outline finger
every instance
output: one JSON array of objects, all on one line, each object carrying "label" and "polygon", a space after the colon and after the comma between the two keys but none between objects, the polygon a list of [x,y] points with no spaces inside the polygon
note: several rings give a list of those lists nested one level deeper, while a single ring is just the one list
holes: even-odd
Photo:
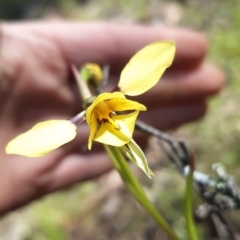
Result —
[{"label": "finger", "polygon": [[16,168],[17,163],[14,161],[10,161],[11,163],[6,164],[2,172],[1,177],[0,210],[0,214],[13,210],[28,203],[33,200],[46,194],[69,186],[76,183],[98,177],[112,168],[112,164],[104,152],[99,154],[93,154],[87,158],[78,154],[72,154],[62,159],[57,166],[51,172],[43,173],[38,176],[30,177],[29,171],[24,175],[21,170]]},{"label": "finger", "polygon": [[143,95],[138,96],[133,99],[136,100],[146,105],[149,109],[167,105],[179,104],[180,102],[185,103],[197,101],[203,99],[212,95],[220,91],[224,84],[224,77],[222,73],[219,69],[214,66],[210,65],[203,65],[198,68],[191,71],[177,71],[173,73],[166,75],[155,87],[151,89]]},{"label": "finger", "polygon": [[84,181],[98,177],[105,173],[113,168],[112,164],[105,152],[100,153],[93,153],[89,155],[87,159],[84,157],[80,157],[79,154],[71,154],[64,158],[63,158],[61,162],[55,170],[51,173],[51,177],[46,185],[47,189],[45,191],[50,192],[70,186],[76,183]]},{"label": "finger", "polygon": [[163,130],[167,130],[175,128],[185,123],[186,123],[197,120],[198,119],[204,115],[206,111],[206,104],[203,102],[199,103],[191,103],[184,105],[179,105],[163,107],[163,108],[155,110],[154,109],[150,110],[146,113],[140,115],[139,119],[144,121],[149,124],[159,129]]},{"label": "finger", "polygon": [[[149,26],[127,25],[121,25],[105,23],[101,23],[83,24],[70,22],[48,23],[47,25],[43,22],[39,23],[17,24],[9,24],[8,27],[15,31],[31,31],[37,33],[52,39],[61,47],[64,56],[68,62],[78,65],[81,65],[86,62],[95,62],[101,64],[111,63],[113,68],[122,69],[126,63],[134,53],[144,46],[154,41],[169,40],[176,42],[177,48],[176,57],[174,61],[174,67],[193,67],[201,62],[206,53],[207,47],[207,42],[205,37],[201,34],[189,30],[183,29],[168,28],[163,26]],[[21,25],[21,29],[17,27]]]},{"label": "finger", "polygon": [[[86,149],[82,149],[82,144],[87,143],[87,135],[89,131],[85,126],[80,126],[78,135],[74,140],[50,153],[43,157],[35,158],[29,158],[21,156],[13,155],[1,154],[1,159],[5,160],[0,162],[1,175],[0,186],[1,190],[0,195],[0,214],[17,208],[37,198],[50,192],[67,186],[77,180],[81,181],[86,180],[92,177],[97,177],[111,168],[109,160],[101,149],[94,147],[94,149],[98,151],[91,152]],[[61,179],[59,185],[56,186],[55,175]],[[99,159],[100,162],[93,164],[92,158]],[[100,163],[102,158],[104,160]]]}]

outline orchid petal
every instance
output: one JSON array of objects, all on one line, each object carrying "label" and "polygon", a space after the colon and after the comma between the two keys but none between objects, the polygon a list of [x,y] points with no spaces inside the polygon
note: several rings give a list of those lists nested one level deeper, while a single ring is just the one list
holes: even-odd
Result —
[{"label": "orchid petal", "polygon": [[115,122],[120,125],[121,131],[124,135],[129,136],[129,138],[132,138],[133,132],[135,127],[135,123],[139,113],[139,111],[135,111],[129,114],[123,115],[113,115],[112,117]]},{"label": "orchid petal", "polygon": [[117,146],[117,147],[122,146],[131,140],[135,124],[135,122],[139,112],[137,111],[127,115],[115,115],[112,117],[113,119],[119,127],[118,129],[113,125],[109,122],[102,122],[100,127],[95,137],[94,136],[94,140],[108,145]]},{"label": "orchid petal", "polygon": [[145,111],[147,110],[145,106],[135,101],[133,101],[126,99],[111,99],[107,101],[105,101],[108,106],[112,111],[116,112],[123,111],[134,110],[141,111]]},{"label": "orchid petal", "polygon": [[97,105],[101,102],[106,100],[117,99],[125,99],[125,96],[120,92],[115,92],[113,93],[103,93],[97,96],[97,97],[89,107],[87,108],[86,113],[86,120],[89,126],[90,126],[91,128],[90,123],[91,116],[96,105]]},{"label": "orchid petal", "polygon": [[153,87],[157,83],[164,72],[166,68],[168,68],[172,63],[175,53],[175,43],[166,41],[162,41],[160,42],[156,42],[149,45],[137,52],[130,60],[123,70],[121,74],[120,79],[118,86],[123,94],[132,96],[139,95],[143,93]]},{"label": "orchid petal", "polygon": [[98,127],[98,122],[96,117],[94,113],[91,115],[90,124],[90,133],[88,141],[88,148],[90,151],[92,146],[92,142],[94,138],[94,137],[96,134]]},{"label": "orchid petal", "polygon": [[16,138],[9,142],[6,148],[6,152],[9,154],[16,154],[31,157],[39,157],[44,155],[48,153],[70,141],[74,139],[76,135],[76,126],[72,122],[65,120],[49,120],[47,121],[41,122],[32,127],[30,130],[16,137]]}]

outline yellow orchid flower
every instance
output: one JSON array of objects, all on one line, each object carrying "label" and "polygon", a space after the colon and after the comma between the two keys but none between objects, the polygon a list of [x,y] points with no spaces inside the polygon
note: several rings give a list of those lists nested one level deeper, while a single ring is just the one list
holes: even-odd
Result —
[{"label": "yellow orchid flower", "polygon": [[[136,154],[141,155],[137,145],[133,142],[132,137],[136,119],[140,111],[145,111],[146,107],[140,103],[126,99],[125,95],[129,95],[133,96],[141,94],[148,90],[156,84],[167,67],[171,66],[175,52],[175,44],[171,42],[163,41],[150,44],[136,53],[122,71],[117,89],[118,91],[110,93],[103,93],[96,97],[87,109],[76,117],[69,121],[65,120],[50,120],[36,124],[33,128],[17,137],[7,144],[6,151],[9,154],[16,154],[33,157],[42,156],[68,142],[74,139],[76,135],[76,122],[81,122],[85,117],[90,129],[90,134],[88,142],[88,148],[91,149],[93,140],[106,144],[121,147],[128,143],[127,148],[121,150],[126,153],[131,160],[138,161],[134,157]],[[91,71],[94,65],[86,65]],[[140,157],[141,161],[145,161],[145,157]],[[151,176],[150,170],[146,173]]]},{"label": "yellow orchid flower", "polygon": [[[90,134],[88,144],[88,148],[91,149],[92,142],[93,140],[109,145],[118,146],[116,147],[122,146],[131,140],[133,132],[136,119],[138,115],[139,111],[145,111],[146,107],[139,103],[126,99],[122,93],[118,92],[112,93],[103,93],[98,96],[86,111],[86,120],[90,128]],[[130,113],[126,113],[126,111],[133,111]]]},{"label": "yellow orchid flower", "polygon": [[[127,143],[131,140],[137,116],[140,111],[145,111],[146,107],[136,102],[128,100],[125,98],[124,94],[133,96],[141,94],[151,88],[156,84],[166,68],[171,65],[175,51],[175,45],[170,42],[157,42],[147,46],[138,52],[131,59],[122,72],[119,81],[118,87],[121,92],[105,93],[101,94],[95,99],[90,107],[86,111],[86,120],[90,128],[90,134],[88,144],[88,148],[91,149],[92,141],[94,140],[109,145],[120,147]],[[133,111],[129,114],[124,114],[124,111]]]}]

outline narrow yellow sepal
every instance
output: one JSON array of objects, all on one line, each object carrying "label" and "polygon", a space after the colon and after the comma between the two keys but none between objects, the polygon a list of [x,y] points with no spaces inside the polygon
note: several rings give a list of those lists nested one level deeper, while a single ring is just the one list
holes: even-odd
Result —
[{"label": "narrow yellow sepal", "polygon": [[157,83],[164,72],[166,68],[167,68],[171,65],[174,58],[175,52],[175,45],[173,42],[165,41],[156,42],[146,46],[135,54],[130,60],[121,73],[120,80],[118,86],[123,94],[132,96],[139,95],[143,93],[153,87]]},{"label": "narrow yellow sepal", "polygon": [[148,164],[145,156],[142,150],[141,149],[133,139],[131,139],[128,143],[120,148],[124,155],[127,157],[134,163],[144,171],[146,175],[150,178],[154,175],[153,173],[148,166]]},{"label": "narrow yellow sepal", "polygon": [[30,130],[18,136],[7,144],[6,149],[6,154],[16,154],[31,157],[39,157],[45,155],[50,152],[64,144],[74,139],[76,135],[76,126],[69,121],[65,120],[50,120],[41,122],[32,127]]}]

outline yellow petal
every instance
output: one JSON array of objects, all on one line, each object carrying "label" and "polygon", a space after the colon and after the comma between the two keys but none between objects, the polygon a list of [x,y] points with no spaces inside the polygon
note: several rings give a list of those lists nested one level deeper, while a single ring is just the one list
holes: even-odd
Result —
[{"label": "yellow petal", "polygon": [[132,96],[139,95],[143,93],[153,87],[157,83],[164,72],[166,68],[168,68],[172,63],[175,53],[175,43],[166,41],[162,41],[160,42],[156,42],[149,45],[137,52],[131,59],[127,65],[126,65],[121,74],[120,79],[118,86],[123,94]]},{"label": "yellow petal", "polygon": [[116,129],[111,123],[107,122],[102,122],[100,127],[95,137],[94,136],[94,140],[108,145],[117,146],[117,147],[122,146],[130,141],[132,138],[133,131],[135,126],[135,122],[139,112],[137,111],[127,115],[116,115],[111,118],[118,124],[119,128],[120,129]]},{"label": "yellow petal", "polygon": [[89,107],[87,108],[86,113],[86,120],[89,126],[91,127],[90,124],[91,117],[93,110],[97,104],[101,102],[102,101],[114,99],[125,99],[124,93],[123,95],[121,92],[115,92],[113,93],[103,93],[97,96],[97,97]]},{"label": "yellow petal", "polygon": [[94,138],[94,137],[96,134],[96,132],[98,128],[98,122],[96,117],[94,113],[91,115],[90,124],[88,125],[92,126],[90,128],[90,133],[88,141],[88,148],[90,151],[92,146],[92,142]]},{"label": "yellow petal", "polygon": [[8,143],[5,151],[9,154],[16,154],[31,157],[39,157],[44,155],[66,143],[74,139],[76,135],[76,126],[69,121],[65,120],[50,120],[42,122],[37,124],[30,130],[20,135]]},{"label": "yellow petal", "polygon": [[128,136],[128,138],[132,139],[133,132],[135,127],[135,123],[139,113],[139,111],[136,111],[129,114],[123,115],[113,115],[112,118],[120,127],[121,129],[120,128],[121,133],[122,133],[126,136]]},{"label": "yellow petal", "polygon": [[141,111],[146,111],[146,107],[143,105],[135,101],[130,100],[126,99],[111,99],[107,101],[105,101],[108,106],[111,110],[115,112],[122,111],[134,110]]}]

